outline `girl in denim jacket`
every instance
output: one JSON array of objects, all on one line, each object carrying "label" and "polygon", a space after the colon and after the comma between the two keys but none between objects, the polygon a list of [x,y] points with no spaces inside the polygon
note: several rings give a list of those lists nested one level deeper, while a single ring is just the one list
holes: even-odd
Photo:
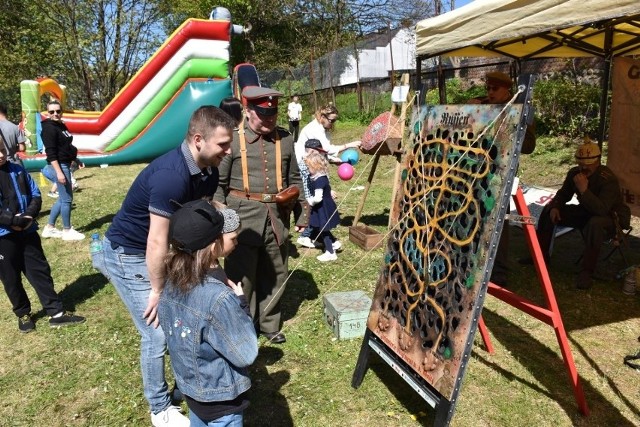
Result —
[{"label": "girl in denim jacket", "polygon": [[170,248],[165,260],[167,281],[159,302],[159,320],[165,334],[177,385],[184,396],[190,411],[189,419],[192,427],[217,426],[242,426],[243,412],[249,403],[247,393],[251,385],[247,369],[257,357],[258,349],[256,331],[249,314],[249,308],[240,283],[234,283],[227,279],[217,259],[228,255],[236,246],[237,231],[240,224],[237,212],[226,208],[216,208],[203,199],[183,204],[170,218],[169,233]]}]

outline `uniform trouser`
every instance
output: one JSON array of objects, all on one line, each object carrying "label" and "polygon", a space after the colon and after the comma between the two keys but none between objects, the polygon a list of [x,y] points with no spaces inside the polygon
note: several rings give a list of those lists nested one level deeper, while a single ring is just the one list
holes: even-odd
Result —
[{"label": "uniform trouser", "polygon": [[[581,231],[585,245],[585,249],[583,257],[582,270],[593,272],[598,259],[601,246],[605,239],[615,236],[615,225],[613,219],[609,216],[596,216],[591,214],[579,205],[565,205],[559,208],[561,220],[559,221],[558,225],[566,226],[576,228]],[[539,242],[545,259],[549,260],[549,252],[553,237],[555,226],[551,221],[549,214],[551,207],[547,205],[543,210],[540,217],[537,232]]]},{"label": "uniform trouser", "polygon": [[235,282],[242,281],[244,292],[249,301],[252,318],[261,332],[266,333],[278,332],[282,326],[280,301],[286,286],[285,281],[288,274],[288,240],[284,241],[282,245],[278,245],[271,227],[267,225],[264,235],[263,246],[255,246],[239,243],[232,253],[224,259],[224,268],[228,277]]},{"label": "uniform trouser", "polygon": [[5,291],[13,307],[13,311],[17,317],[21,317],[31,313],[31,304],[23,285],[21,273],[23,273],[34,289],[47,315],[52,316],[63,311],[63,304],[55,290],[50,268],[42,248],[40,237],[36,231],[30,232],[13,233],[0,237],[0,279],[4,286]]}]

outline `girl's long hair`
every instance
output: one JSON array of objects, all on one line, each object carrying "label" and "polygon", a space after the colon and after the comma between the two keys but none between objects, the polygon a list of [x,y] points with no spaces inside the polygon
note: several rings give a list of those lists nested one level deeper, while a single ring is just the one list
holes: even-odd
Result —
[{"label": "girl's long hair", "polygon": [[304,160],[311,174],[322,173],[327,173],[329,164],[325,154],[319,152],[315,150],[313,150],[305,155]]},{"label": "girl's long hair", "polygon": [[165,277],[168,282],[182,293],[188,293],[196,286],[202,282],[207,272],[217,258],[210,247],[222,239],[220,237],[210,245],[191,254],[170,247],[165,259]]}]

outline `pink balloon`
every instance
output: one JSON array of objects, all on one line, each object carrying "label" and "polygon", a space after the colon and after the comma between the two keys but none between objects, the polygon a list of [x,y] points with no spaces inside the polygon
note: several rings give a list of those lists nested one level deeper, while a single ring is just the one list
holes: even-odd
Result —
[{"label": "pink balloon", "polygon": [[339,177],[344,181],[350,180],[354,175],[354,169],[352,165],[348,163],[345,162],[340,165],[337,172]]}]

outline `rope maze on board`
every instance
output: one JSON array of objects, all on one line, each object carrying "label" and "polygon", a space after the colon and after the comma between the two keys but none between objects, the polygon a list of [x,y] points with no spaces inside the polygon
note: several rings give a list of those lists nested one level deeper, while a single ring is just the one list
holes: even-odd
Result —
[{"label": "rope maze on board", "polygon": [[[465,346],[473,307],[479,293],[478,272],[484,265],[486,231],[482,225],[489,223],[494,215],[503,180],[495,179],[504,166],[500,163],[499,148],[495,143],[503,133],[509,117],[505,112],[525,88],[521,88],[477,137],[473,132],[454,131],[434,125],[430,134],[424,135],[421,127],[422,119],[418,120],[412,147],[405,159],[401,190],[394,201],[400,208],[400,217],[392,228],[385,256],[385,263],[374,296],[374,302],[368,325],[374,333],[386,338],[386,342],[397,346],[404,358],[433,383],[440,381],[443,388],[451,390],[456,380],[448,374],[457,372]],[[494,138],[484,137],[491,129],[496,129]]]}]

